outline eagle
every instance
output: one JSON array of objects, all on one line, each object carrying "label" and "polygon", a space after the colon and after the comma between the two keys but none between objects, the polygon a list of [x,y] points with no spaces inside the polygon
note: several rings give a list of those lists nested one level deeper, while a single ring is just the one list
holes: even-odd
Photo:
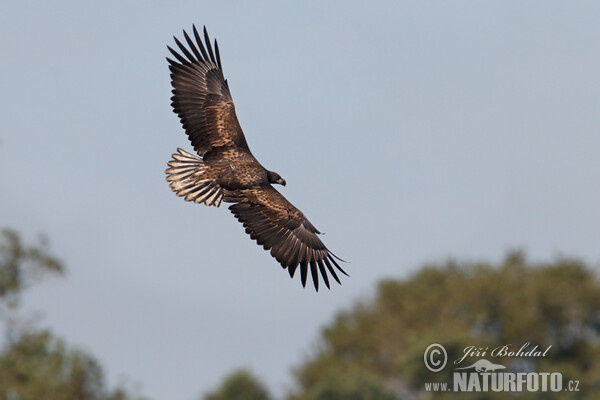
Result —
[{"label": "eagle", "polygon": [[172,105],[197,155],[191,154],[178,147],[168,164],[169,168],[165,171],[172,190],[187,201],[218,207],[222,202],[233,203],[228,208],[245,228],[246,233],[273,256],[289,274],[292,279],[299,265],[302,284],[305,288],[309,267],[315,290],[319,290],[319,273],[326,286],[330,288],[328,273],[341,285],[336,270],[348,276],[337,261],[343,261],[329,250],[318,237],[320,233],[310,221],[278,191],[271,185],[278,184],[285,186],[286,182],[278,173],[268,170],[253,156],[237,118],[233,101],[227,81],[224,77],[218,44],[215,39],[213,48],[205,26],[203,31],[204,43],[194,24],[192,38],[184,29],[183,36],[188,47],[174,36],[179,52],[166,46],[175,59],[167,58],[173,90]]}]

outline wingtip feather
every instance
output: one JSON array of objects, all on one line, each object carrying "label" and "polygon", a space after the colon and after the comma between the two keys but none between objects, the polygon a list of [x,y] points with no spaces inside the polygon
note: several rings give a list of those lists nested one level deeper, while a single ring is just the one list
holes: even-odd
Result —
[{"label": "wingtip feather", "polygon": [[306,287],[307,276],[308,270],[307,262],[304,260],[300,262],[301,282],[303,287]]}]

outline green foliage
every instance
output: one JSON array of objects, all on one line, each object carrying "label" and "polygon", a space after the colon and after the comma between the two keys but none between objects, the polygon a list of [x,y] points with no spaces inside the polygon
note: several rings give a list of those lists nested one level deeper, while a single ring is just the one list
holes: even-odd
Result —
[{"label": "green foliage", "polygon": [[79,350],[69,348],[62,340],[53,337],[49,331],[20,328],[18,313],[18,302],[24,290],[38,279],[48,273],[57,274],[63,273],[64,269],[61,263],[48,252],[46,241],[42,239],[38,244],[26,245],[15,231],[3,230],[0,235],[0,306],[5,305],[9,318],[0,319],[6,324],[7,336],[3,346],[0,350],[0,400],[124,400],[143,399],[132,395],[121,387],[109,392],[105,385],[102,368],[93,357]]},{"label": "green foliage", "polygon": [[[484,347],[489,351],[501,345],[511,344],[514,351],[527,342],[545,349],[552,345],[547,357],[531,359],[533,371],[562,372],[564,379],[580,380],[580,393],[570,395],[589,398],[600,397],[600,284],[595,273],[577,260],[561,259],[549,264],[530,264],[521,253],[510,253],[501,265],[495,266],[485,263],[458,263],[450,261],[442,265],[425,267],[407,280],[387,280],[380,282],[374,298],[356,303],[350,310],[340,313],[333,322],[323,330],[320,347],[313,357],[295,371],[298,387],[295,397],[303,398],[329,382],[331,376],[341,376],[357,369],[395,387],[406,387],[415,395],[424,395],[424,382],[452,382],[453,368],[466,366],[482,357],[468,357],[459,366],[452,363],[462,357],[467,346]],[[443,344],[448,353],[449,365],[438,374],[424,368],[423,352],[431,342]],[[503,393],[438,393],[435,398],[468,399],[503,398]],[[537,393],[523,393],[522,398],[568,398],[569,393]],[[516,367],[515,357],[493,358],[494,363]]]},{"label": "green foliage", "polygon": [[13,230],[5,229],[0,232],[0,300],[4,301],[14,306],[17,302],[19,296],[26,287],[38,278],[48,273],[61,274],[64,270],[62,264],[54,257],[50,255],[47,249],[47,241],[42,238],[37,244],[29,245],[24,244],[19,235]]},{"label": "green foliage", "polygon": [[308,392],[301,397],[301,400],[393,400],[397,399],[395,393],[389,388],[378,378],[363,371],[351,370],[342,374],[338,373],[330,376],[326,379],[320,382]]},{"label": "green foliage", "polygon": [[63,342],[52,337],[49,332],[37,332],[39,333],[24,334],[19,341],[12,344],[0,355],[0,382],[2,382],[0,393],[1,398],[15,398],[20,400],[31,399],[54,399],[58,400],[81,399],[98,400],[102,399],[102,374],[99,365],[89,356],[79,351],[73,350],[68,350]]},{"label": "green foliage", "polygon": [[43,399],[48,400],[131,400],[135,398],[122,389],[118,389],[111,393],[106,388],[101,367],[93,357],[79,350],[69,348],[62,340],[55,338],[47,331],[24,333],[17,342],[11,343],[0,354],[0,399],[31,400]]},{"label": "green foliage", "polygon": [[214,391],[204,396],[204,400],[269,400],[270,396],[266,388],[252,373],[247,370],[239,370],[226,377],[220,387]]}]

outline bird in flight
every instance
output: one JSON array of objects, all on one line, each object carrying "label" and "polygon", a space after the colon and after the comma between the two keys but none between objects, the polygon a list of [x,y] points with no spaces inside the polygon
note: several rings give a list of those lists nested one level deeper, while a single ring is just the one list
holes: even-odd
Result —
[{"label": "bird in flight", "polygon": [[330,287],[328,273],[340,284],[336,270],[347,275],[337,262],[342,260],[329,251],[318,237],[320,233],[302,213],[274,188],[272,184],[286,185],[285,180],[278,174],[263,167],[251,152],[236,115],[233,101],[227,81],[224,77],[217,40],[212,47],[206,28],[204,28],[204,43],[197,29],[193,25],[193,39],[184,30],[183,35],[188,48],[174,36],[179,52],[167,46],[174,59],[168,58],[172,87],[172,105],[174,112],[178,115],[197,156],[178,148],[168,165],[166,172],[172,190],[187,201],[219,207],[222,202],[234,203],[228,208],[245,228],[246,233],[273,256],[287,270],[292,279],[299,265],[302,284],[305,288],[309,268],[315,289],[319,289],[319,273],[326,286]]}]

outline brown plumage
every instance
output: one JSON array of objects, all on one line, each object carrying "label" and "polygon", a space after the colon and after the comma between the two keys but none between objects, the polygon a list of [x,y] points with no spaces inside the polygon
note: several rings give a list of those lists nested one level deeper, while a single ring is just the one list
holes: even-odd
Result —
[{"label": "brown plumage", "polygon": [[320,274],[326,286],[330,287],[328,273],[340,284],[336,270],[346,274],[336,261],[340,259],[328,250],[318,237],[319,232],[304,215],[270,184],[287,184],[277,173],[265,169],[252,155],[236,115],[228,84],[223,75],[218,45],[214,41],[214,52],[205,27],[204,32],[204,43],[194,25],[192,38],[184,30],[183,34],[188,47],[174,38],[181,53],[167,47],[177,61],[168,58],[173,90],[172,104],[174,111],[178,116],[198,157],[179,149],[168,164],[167,178],[173,191],[186,200],[218,207],[222,201],[234,203],[229,208],[246,229],[247,233],[270,253],[293,276],[299,265],[302,285],[305,286],[309,268],[316,291],[318,291]]}]

